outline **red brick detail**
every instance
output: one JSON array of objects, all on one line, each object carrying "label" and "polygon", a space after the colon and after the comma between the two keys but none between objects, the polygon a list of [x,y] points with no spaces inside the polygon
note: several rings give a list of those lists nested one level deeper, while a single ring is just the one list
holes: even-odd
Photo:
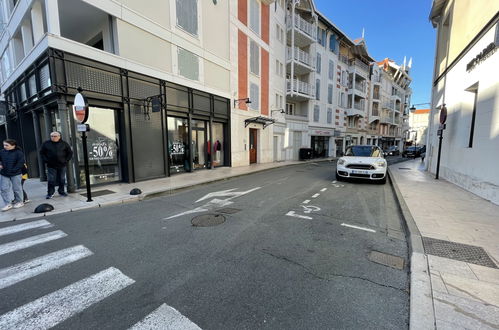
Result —
[{"label": "red brick detail", "polygon": [[261,59],[262,57],[261,64],[262,68],[261,73],[261,113],[264,115],[269,115],[269,53],[265,50],[261,48]]},{"label": "red brick detail", "polygon": [[[244,98],[248,98],[248,63],[247,58],[248,54],[247,43],[247,36],[240,30],[238,30],[238,99]],[[238,108],[244,110],[248,110],[246,102],[238,102]]]},{"label": "red brick detail", "polygon": [[266,5],[262,3],[261,6],[261,23],[262,39],[265,43],[269,44],[269,5]]},{"label": "red brick detail", "polygon": [[339,118],[338,114],[336,117],[335,115],[335,119],[339,119]]},{"label": "red brick detail", "polygon": [[337,88],[341,88],[339,84],[337,84]]},{"label": "red brick detail", "polygon": [[245,25],[247,25],[248,19],[248,4],[247,0],[238,0],[238,19]]},{"label": "red brick detail", "polygon": [[335,122],[335,125],[338,126],[339,126],[339,122]]},{"label": "red brick detail", "polygon": [[341,111],[338,109],[336,109],[336,113],[339,113]]}]

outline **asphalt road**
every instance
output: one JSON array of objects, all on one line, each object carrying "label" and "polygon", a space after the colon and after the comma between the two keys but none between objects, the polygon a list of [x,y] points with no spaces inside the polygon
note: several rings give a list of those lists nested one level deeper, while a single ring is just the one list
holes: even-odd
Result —
[{"label": "asphalt road", "polygon": [[[51,225],[8,234],[4,233],[12,226],[36,221],[18,221],[0,226],[0,328],[41,328],[54,325],[56,329],[128,329],[164,304],[176,309],[177,328],[193,322],[203,329],[375,329],[408,329],[409,308],[407,246],[398,210],[390,184],[382,185],[363,182],[335,182],[333,162],[318,162],[276,169],[201,186],[141,202],[46,217]],[[20,281],[15,279],[24,273],[8,267],[79,245],[88,255]],[[58,230],[68,235],[7,254],[9,243]],[[392,268],[369,260],[368,256],[373,251],[400,257],[405,261],[403,269]],[[191,222],[194,217],[207,214],[218,215],[210,220],[226,219],[224,223],[209,227],[195,227]],[[37,269],[42,261],[26,266],[24,272]],[[62,262],[63,258],[57,255],[54,262]],[[99,272],[102,277],[90,277]]]}]

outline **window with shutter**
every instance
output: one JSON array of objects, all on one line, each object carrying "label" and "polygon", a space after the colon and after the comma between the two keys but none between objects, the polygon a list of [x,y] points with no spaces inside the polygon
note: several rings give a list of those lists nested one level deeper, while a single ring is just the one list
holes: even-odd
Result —
[{"label": "window with shutter", "polygon": [[176,7],[177,25],[187,32],[193,35],[198,36],[198,19],[197,0],[176,0]]},{"label": "window with shutter", "polygon": [[332,109],[328,109],[327,114],[327,123],[330,124],[332,123]]},{"label": "window with shutter", "polygon": [[257,0],[250,0],[250,27],[255,33],[259,35],[260,33],[260,8],[259,4]]},{"label": "window with shutter", "polygon": [[258,44],[255,41],[251,40],[250,43],[250,71],[255,74],[259,76],[259,52],[260,52]]},{"label": "window with shutter", "polygon": [[330,80],[333,80],[334,78],[334,62],[331,60],[329,60],[328,76]]},{"label": "window with shutter", "polygon": [[333,85],[329,84],[328,87],[328,103],[331,104],[332,104],[333,100],[332,102],[333,96]]},{"label": "window with shutter", "polygon": [[250,104],[250,108],[254,110],[259,110],[259,86],[253,83],[251,83],[250,86],[250,99],[251,103]]},{"label": "window with shutter", "polygon": [[319,120],[320,114],[320,110],[319,105],[315,105],[314,108],[313,118],[314,122],[318,122]]},{"label": "window with shutter", "polygon": [[316,79],[316,100],[320,100],[320,80],[318,79]]},{"label": "window with shutter", "polygon": [[316,69],[317,73],[321,73],[321,57],[320,53],[317,53],[317,62]]}]

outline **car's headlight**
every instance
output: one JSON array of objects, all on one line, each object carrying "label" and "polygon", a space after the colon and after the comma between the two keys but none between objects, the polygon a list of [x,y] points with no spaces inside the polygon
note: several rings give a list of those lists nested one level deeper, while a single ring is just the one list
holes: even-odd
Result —
[{"label": "car's headlight", "polygon": [[344,159],[340,158],[338,161],[338,165],[344,165],[346,162]]},{"label": "car's headlight", "polygon": [[384,161],[378,161],[376,164],[377,167],[386,167],[386,162]]}]

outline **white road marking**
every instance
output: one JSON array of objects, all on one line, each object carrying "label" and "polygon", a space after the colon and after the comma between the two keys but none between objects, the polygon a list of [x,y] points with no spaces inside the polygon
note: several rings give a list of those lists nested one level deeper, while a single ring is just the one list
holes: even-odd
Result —
[{"label": "white road marking", "polygon": [[36,228],[48,228],[53,226],[52,224],[45,220],[38,220],[40,221],[35,221],[23,224],[15,225],[0,229],[0,236],[3,236],[28,230]]},{"label": "white road marking", "polygon": [[336,184],[332,185],[336,188],[344,187],[344,185]]},{"label": "white road marking", "polygon": [[306,200],[301,203],[303,204],[307,204],[311,201],[310,200]]},{"label": "white road marking", "polygon": [[0,289],[2,289],[27,279],[51,270],[56,269],[62,266],[76,261],[80,259],[84,258],[93,254],[89,249],[81,245],[80,245],[55,252],[6,268],[0,270]]},{"label": "white road marking", "polygon": [[309,220],[313,219],[312,217],[300,215],[295,213],[294,211],[290,211],[285,215],[288,216],[295,217],[305,219],[309,219]]},{"label": "white road marking", "polygon": [[164,304],[158,308],[132,327],[131,326],[130,330],[156,330],[154,329],[163,330],[201,330],[201,328],[184,316],[178,311],[172,307]]},{"label": "white road marking", "polygon": [[113,294],[134,283],[134,280],[126,276],[119,270],[112,267],[70,285],[64,288],[49,294],[0,316],[0,329],[48,329],[54,326]]},{"label": "white road marking", "polygon": [[0,245],[0,255],[2,255],[33,246],[61,238],[68,235],[60,230],[51,232],[42,234],[30,237],[16,241],[7,243]]},{"label": "white road marking", "polygon": [[307,213],[308,214],[312,212],[320,211],[322,209],[319,207],[311,205],[307,206],[305,205],[301,205],[304,209],[304,213]]},{"label": "white road marking", "polygon": [[327,190],[327,189],[328,188],[324,188],[319,191],[323,192]]},{"label": "white road marking", "polygon": [[343,223],[340,225],[343,226],[357,229],[366,231],[375,233],[376,232],[375,230],[363,227],[355,226],[356,225],[351,225]]},{"label": "white road marking", "polygon": [[334,184],[338,182],[335,180],[331,182]]},{"label": "white road marking", "polygon": [[312,198],[315,198],[321,195],[318,193],[317,193],[313,195]]},{"label": "white road marking", "polygon": [[225,190],[222,191],[209,193],[204,196],[196,201],[196,203],[213,197],[220,197],[231,196],[231,197],[227,199],[230,199],[244,195],[252,192],[261,188],[262,187],[258,187],[242,192],[240,192],[232,191],[236,189],[236,188]]}]

